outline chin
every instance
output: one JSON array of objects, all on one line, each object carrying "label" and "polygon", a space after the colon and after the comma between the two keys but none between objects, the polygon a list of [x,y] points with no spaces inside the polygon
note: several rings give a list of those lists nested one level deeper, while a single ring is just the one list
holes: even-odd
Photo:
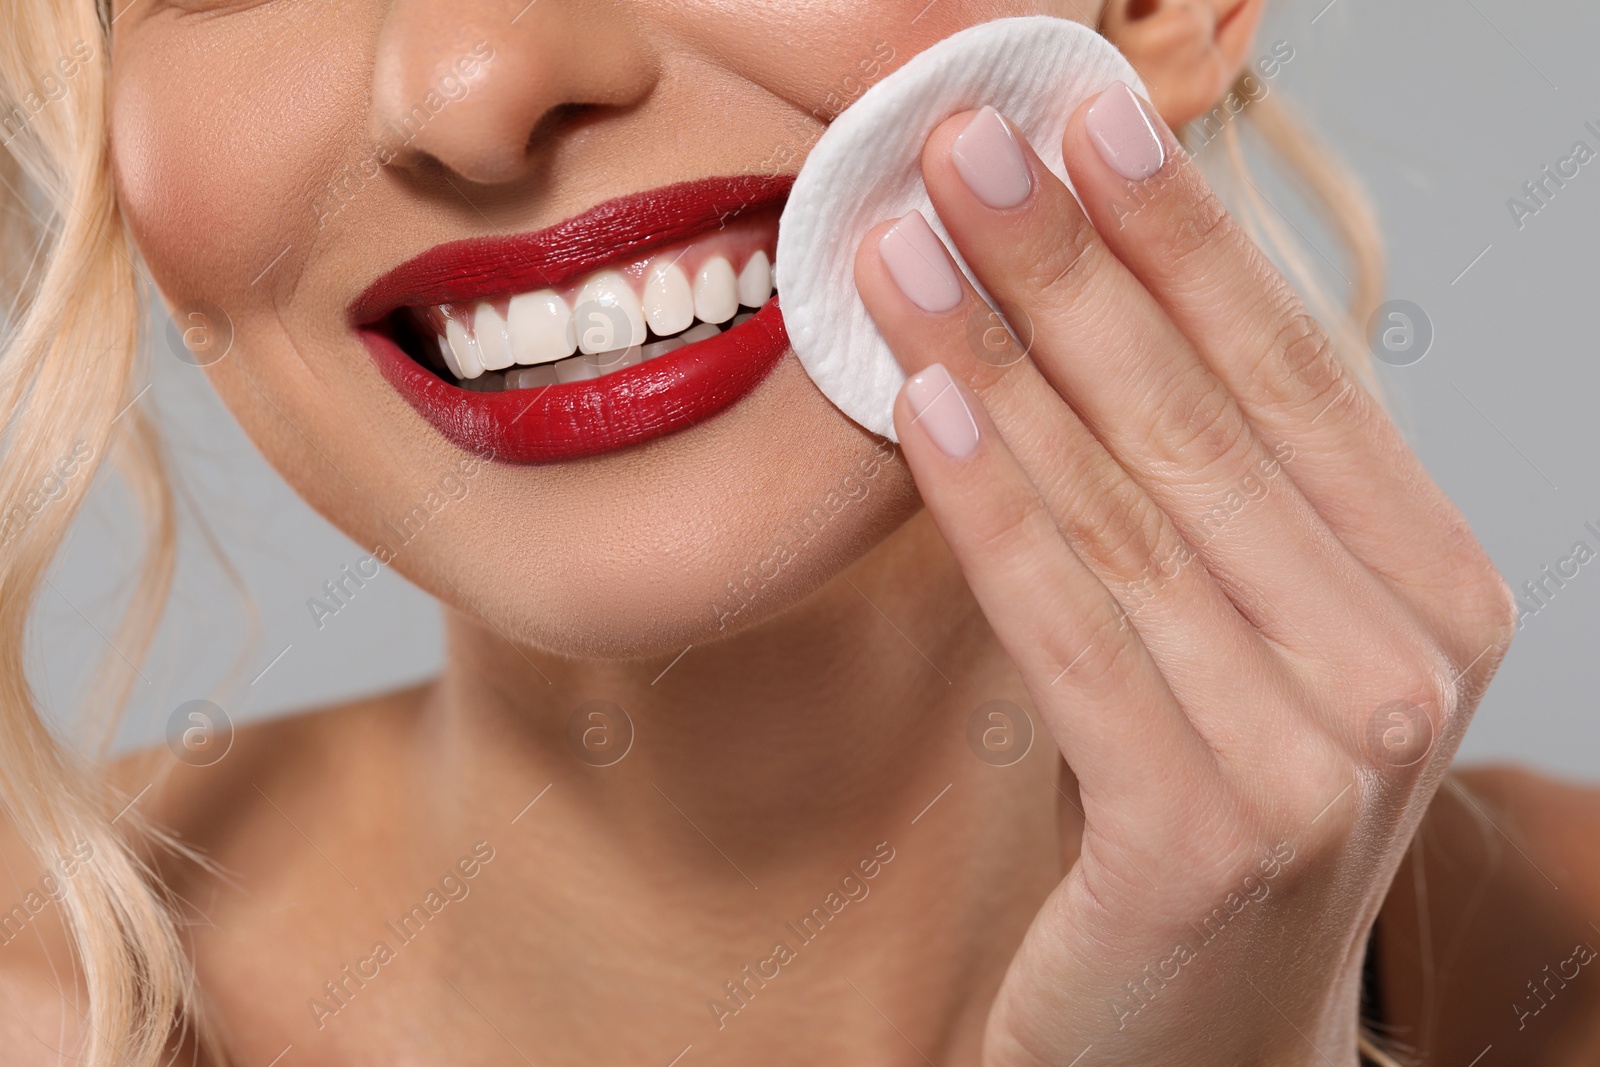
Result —
[{"label": "chin", "polygon": [[820,394],[790,352],[747,397],[704,422],[629,447],[554,464],[524,465],[495,461],[443,439],[424,424],[396,412],[397,431],[353,449],[368,455],[350,461],[377,476],[376,456],[412,456],[411,462],[386,464],[392,472],[434,471],[425,478],[374,479],[368,495],[381,498],[372,515],[352,516],[348,489],[334,478],[296,479],[293,463],[283,471],[316,508],[351,534],[380,563],[412,581],[482,629],[484,641],[505,639],[530,649],[573,658],[629,659],[664,655],[727,639],[789,610],[891,535],[921,507],[914,483],[894,444],[854,425]]}]

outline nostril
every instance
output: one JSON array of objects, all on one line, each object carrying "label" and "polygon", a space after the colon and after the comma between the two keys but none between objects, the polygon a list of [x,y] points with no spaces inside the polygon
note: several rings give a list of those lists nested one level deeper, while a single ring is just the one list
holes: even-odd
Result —
[{"label": "nostril", "polygon": [[1126,13],[1127,20],[1132,22],[1141,20],[1157,13],[1160,6],[1160,0],[1130,0]]},{"label": "nostril", "polygon": [[528,151],[535,151],[542,143],[552,141],[578,123],[585,115],[598,109],[596,105],[580,103],[562,103],[551,108],[541,117],[530,132],[525,147]]}]

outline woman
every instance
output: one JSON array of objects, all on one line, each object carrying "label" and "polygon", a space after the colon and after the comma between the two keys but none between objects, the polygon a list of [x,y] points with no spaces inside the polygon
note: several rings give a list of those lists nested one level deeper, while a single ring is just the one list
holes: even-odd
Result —
[{"label": "woman", "polygon": [[[298,492],[372,553],[326,595],[389,565],[449,606],[447,668],[431,685],[241,729],[222,759],[183,761],[164,747],[117,762],[104,789],[49,741],[22,679],[22,620],[86,477],[17,525],[5,564],[5,849],[23,919],[2,950],[8,1062],[273,1064],[544,1063],[1356,1064],[1362,1014],[1433,1062],[1584,1063],[1597,1055],[1582,970],[1600,883],[1578,833],[1594,796],[1490,771],[1440,790],[1446,765],[1513,632],[1512,600],[1478,544],[1282,278],[1221,209],[1170,130],[1210,110],[1256,61],[1260,1],[1140,2],[585,0],[307,5],[146,1],[100,14],[66,0],[24,14],[2,64],[17,117],[8,145],[59,214],[48,260],[32,274],[8,360],[8,504],[63,455],[123,455],[159,526],[171,502],[139,462],[155,452],[131,357],[135,281],[148,272],[239,422]],[[1064,145],[1082,210],[992,108],[953,116],[928,140],[922,168],[939,216],[1009,318],[1033,326],[1028,355],[970,343],[981,308],[918,216],[888,220],[862,244],[854,280],[907,372],[895,450],[839,415],[786,353],[765,270],[785,183],[825,121],[908,56],[969,24],[1035,12],[1098,25],[1141,71],[1153,101],[1111,85],[1075,115]],[[596,300],[652,347],[575,349],[563,317]],[[1422,819],[1444,862],[1397,871]],[[171,552],[159,536],[146,582],[158,589]],[[1528,863],[1493,862],[1507,839]]]}]

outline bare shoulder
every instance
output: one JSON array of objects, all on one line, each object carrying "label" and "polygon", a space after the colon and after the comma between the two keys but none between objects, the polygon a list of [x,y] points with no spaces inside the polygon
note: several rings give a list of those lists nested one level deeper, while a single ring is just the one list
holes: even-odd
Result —
[{"label": "bare shoulder", "polygon": [[1593,1064],[1600,1056],[1600,892],[1600,786],[1558,779],[1521,766],[1497,765],[1458,770],[1439,792],[1398,875],[1380,921],[1381,984],[1386,1018],[1396,1043],[1422,1051],[1424,1063],[1496,1063]]},{"label": "bare shoulder", "polygon": [[[239,726],[193,749],[161,743],[132,753],[109,768],[109,779],[135,809],[141,822],[161,829],[186,847],[203,852],[218,852],[267,807],[289,796],[312,802],[319,793],[330,799],[369,787],[382,773],[387,761],[402,751],[431,687],[424,685]],[[215,724],[197,722],[196,729],[215,731]]]},{"label": "bare shoulder", "polygon": [[[116,808],[125,805],[131,819],[117,813],[119,828],[154,827],[180,847],[176,851],[141,841],[134,844],[179,899],[191,899],[196,882],[208,874],[195,855],[227,867],[231,853],[274,838],[248,832],[274,796],[286,804],[317,803],[320,794],[359,792],[384,775],[386,753],[400,752],[429,689],[424,686],[241,726],[218,749],[200,757],[160,744],[131,753],[105,768]],[[0,1047],[5,1065],[57,1064],[71,1058],[83,1035],[85,996],[61,900],[67,883],[86,860],[80,856],[37,857],[4,811],[0,811]],[[270,866],[274,856],[253,857]]]}]

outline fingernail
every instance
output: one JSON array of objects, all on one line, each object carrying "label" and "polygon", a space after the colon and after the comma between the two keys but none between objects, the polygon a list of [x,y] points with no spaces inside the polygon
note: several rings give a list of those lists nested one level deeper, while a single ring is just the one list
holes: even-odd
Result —
[{"label": "fingernail", "polygon": [[916,421],[939,449],[951,458],[960,459],[972,454],[978,442],[978,427],[961,393],[943,364],[935,363],[907,379],[903,389]]},{"label": "fingernail", "polygon": [[960,303],[962,294],[959,275],[944,245],[919,211],[914,210],[899,220],[880,240],[880,254],[892,277],[905,296],[925,312],[935,313],[951,310]]},{"label": "fingernail", "polygon": [[1119,82],[1100,94],[1087,111],[1085,121],[1087,131],[1105,163],[1124,178],[1136,181],[1146,179],[1160,170],[1165,161],[1165,150],[1153,124],[1130,87]]},{"label": "fingernail", "polygon": [[1026,199],[1032,189],[1032,180],[1024,154],[1008,124],[993,107],[984,106],[951,145],[952,161],[960,177],[976,197],[990,208],[1003,209],[1017,206]]}]

